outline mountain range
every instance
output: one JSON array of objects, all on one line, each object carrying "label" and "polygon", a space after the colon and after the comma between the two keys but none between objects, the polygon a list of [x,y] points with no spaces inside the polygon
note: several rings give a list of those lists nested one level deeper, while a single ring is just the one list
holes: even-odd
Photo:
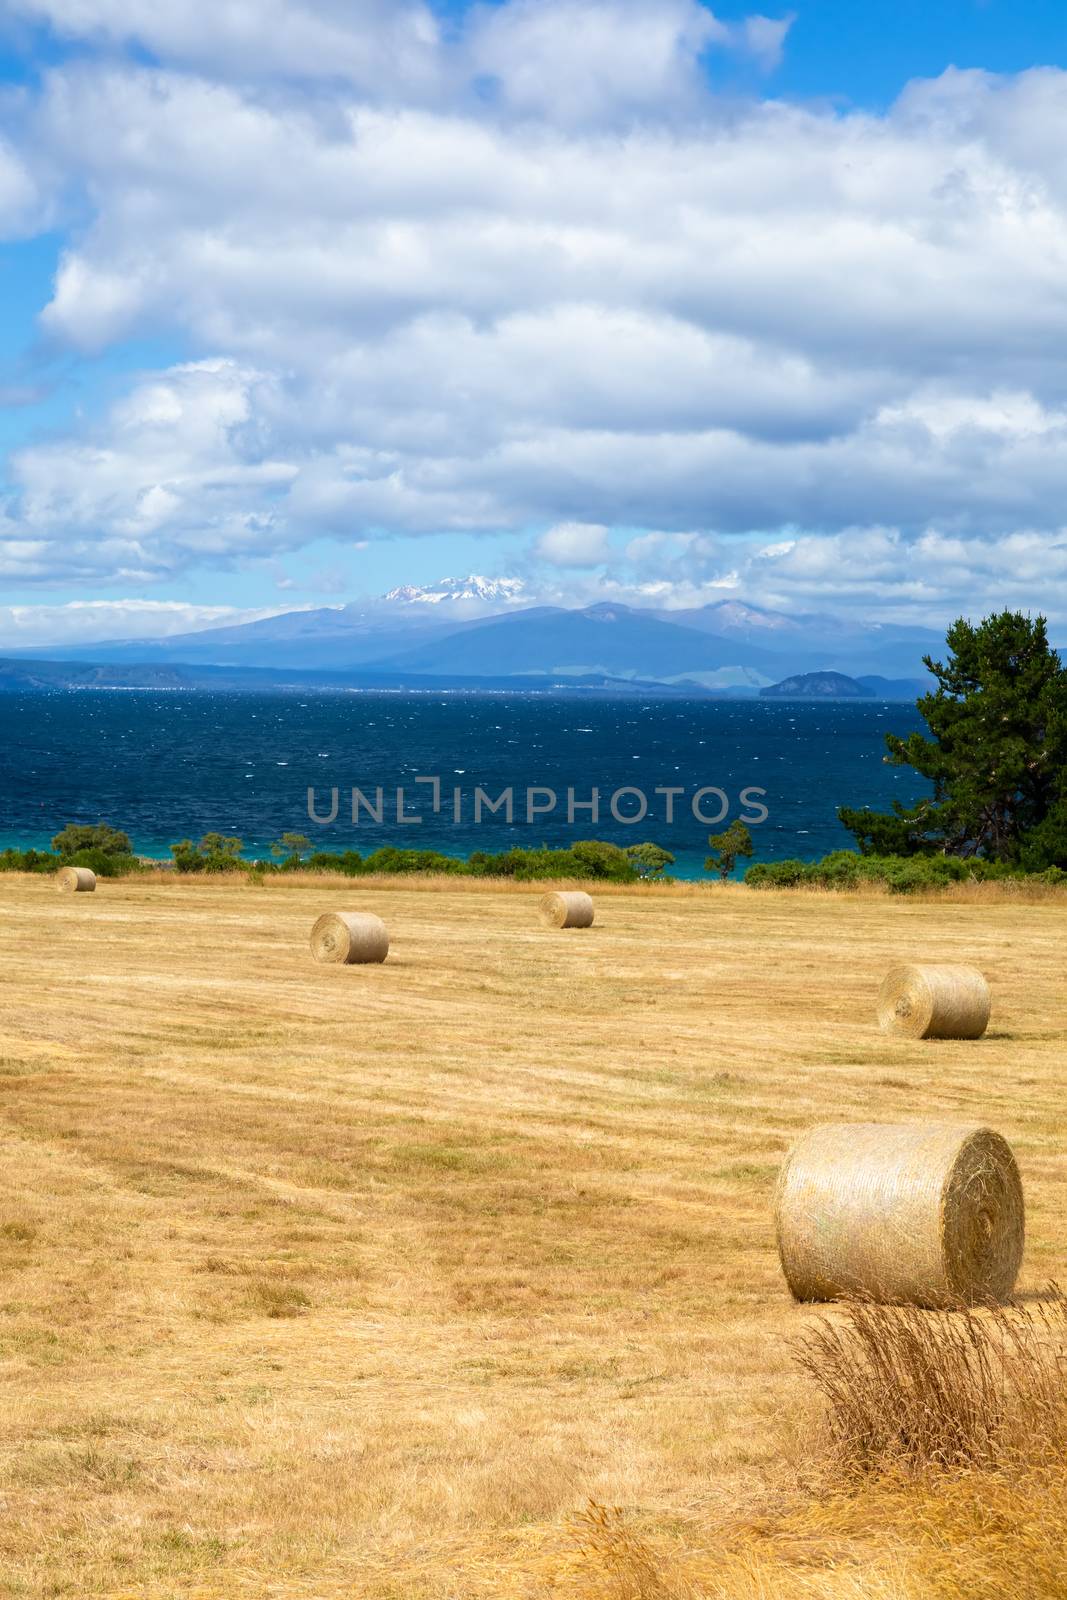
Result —
[{"label": "mountain range", "polygon": [[[933,630],[885,624],[866,625],[823,614],[791,615],[731,599],[694,608],[670,610],[604,602],[578,608],[527,603],[521,580],[470,576],[423,587],[405,585],[376,600],[284,613],[257,621],[148,640],[112,640],[77,649],[79,666],[203,668],[235,674],[253,672],[316,674],[362,682],[495,681],[643,684],[747,696],[798,675],[822,672],[892,681],[882,693],[912,699],[923,677],[922,655],[943,649],[943,636]],[[70,645],[9,652],[7,660],[70,662]]]}]

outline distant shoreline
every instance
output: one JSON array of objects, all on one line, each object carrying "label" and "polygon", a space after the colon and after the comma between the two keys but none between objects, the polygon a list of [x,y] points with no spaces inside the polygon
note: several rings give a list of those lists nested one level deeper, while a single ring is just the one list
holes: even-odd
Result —
[{"label": "distant shoreline", "polygon": [[916,686],[889,692],[878,689],[843,692],[780,692],[777,685],[709,685],[690,679],[668,682],[652,678],[615,678],[604,675],[529,674],[476,677],[387,674],[215,666],[134,664],[129,666],[0,657],[0,695],[50,695],[72,693],[135,693],[393,696],[436,696],[574,698],[630,702],[644,700],[744,703],[887,704],[914,704]]}]

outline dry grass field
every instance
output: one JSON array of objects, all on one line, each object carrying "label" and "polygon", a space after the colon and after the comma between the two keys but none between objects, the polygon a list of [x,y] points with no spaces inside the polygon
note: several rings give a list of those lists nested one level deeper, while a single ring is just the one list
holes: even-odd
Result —
[{"label": "dry grass field", "polygon": [[[1024,1294],[1067,1272],[1067,898],[908,899],[682,888],[598,891],[598,924],[590,932],[550,933],[537,923],[539,889],[445,884],[167,881],[160,875],[65,898],[47,880],[0,879],[0,1498],[0,1593],[7,1595],[414,1600],[735,1597],[770,1599],[1064,1594],[1067,1574],[1047,1547],[1062,1492],[952,1480],[935,1499],[899,1484],[871,1496],[820,1500],[805,1485],[817,1406],[790,1346],[817,1314],[791,1304],[779,1274],[769,1208],[776,1169],[793,1135],[817,1119],[982,1119],[1006,1134],[1021,1160],[1029,1207]],[[996,1002],[989,1035],[978,1044],[887,1041],[874,1026],[874,996],[886,967],[902,958],[968,960],[988,973]],[[385,966],[335,969],[311,962],[307,934],[322,909],[379,912],[394,938]],[[1030,1585],[1012,1588],[1010,1547],[1025,1551]]]}]

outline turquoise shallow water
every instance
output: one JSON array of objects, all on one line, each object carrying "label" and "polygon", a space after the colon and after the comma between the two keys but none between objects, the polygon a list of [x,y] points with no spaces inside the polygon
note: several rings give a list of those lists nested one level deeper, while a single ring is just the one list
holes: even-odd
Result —
[{"label": "turquoise shallow water", "polygon": [[[904,704],[634,700],[530,694],[350,693],[264,695],[86,691],[0,695],[0,845],[45,846],[63,822],[107,820],[129,831],[139,852],[167,856],[171,842],[213,829],[242,837],[248,854],[263,854],[283,830],[307,833],[320,848],[430,847],[455,854],[600,836],[625,844],[651,838],[677,854],[677,876],[701,876],[707,833],[764,805],[768,819],[752,827],[757,859],[812,858],[851,842],[834,815],[837,804],[887,805],[894,796],[908,803],[926,790],[914,774],[884,765],[883,735],[920,726],[915,708]],[[514,817],[473,814],[477,786],[494,800],[511,787]],[[351,818],[351,788],[361,788],[374,805],[382,788],[382,820]],[[701,788],[719,788],[730,805],[725,821],[711,825],[724,800],[710,793],[699,802],[708,826],[693,816],[692,796]],[[526,820],[527,789],[555,791],[557,805]],[[333,787],[339,790],[338,820],[319,826],[308,819],[309,786],[321,815],[329,815]],[[584,802],[600,789],[601,818],[577,808],[568,822],[567,790]],[[609,798],[622,789],[617,810],[632,815],[647,799],[648,815],[632,826],[611,817]],[[421,814],[421,823],[397,824],[396,789],[403,786],[406,815]],[[440,810],[433,811],[434,786],[413,784],[417,776],[440,779]],[[667,821],[668,798],[656,788],[680,788]],[[548,808],[549,796],[538,792],[532,805]],[[742,805],[742,790],[765,790]]]}]

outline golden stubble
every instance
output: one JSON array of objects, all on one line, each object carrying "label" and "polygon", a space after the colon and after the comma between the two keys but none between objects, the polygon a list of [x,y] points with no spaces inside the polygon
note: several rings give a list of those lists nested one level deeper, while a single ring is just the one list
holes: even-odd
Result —
[{"label": "golden stubble", "polygon": [[[657,1545],[697,1547],[777,1491],[814,1403],[788,1347],[813,1316],[788,1300],[775,1253],[770,1197],[784,1149],[813,1120],[981,1120],[1006,1135],[1021,1161],[1030,1215],[1024,1290],[1062,1272],[1066,903],[749,892],[733,887],[597,891],[595,927],[558,933],[539,923],[540,885],[183,881],[155,875],[64,898],[45,880],[0,880],[0,1376],[3,1380],[0,1560],[11,1595],[467,1597],[566,1595],[581,1578],[581,1508],[592,1498]],[[993,1023],[979,1043],[890,1040],[878,1031],[874,1003],[885,970],[904,959],[974,963],[994,986]],[[323,910],[371,910],[387,922],[392,950],[382,967],[320,967],[307,948],[310,926]],[[857,1593],[803,1558],[805,1589],[786,1559],[729,1555],[751,1593]],[[872,1554],[867,1590],[890,1580]]]}]

